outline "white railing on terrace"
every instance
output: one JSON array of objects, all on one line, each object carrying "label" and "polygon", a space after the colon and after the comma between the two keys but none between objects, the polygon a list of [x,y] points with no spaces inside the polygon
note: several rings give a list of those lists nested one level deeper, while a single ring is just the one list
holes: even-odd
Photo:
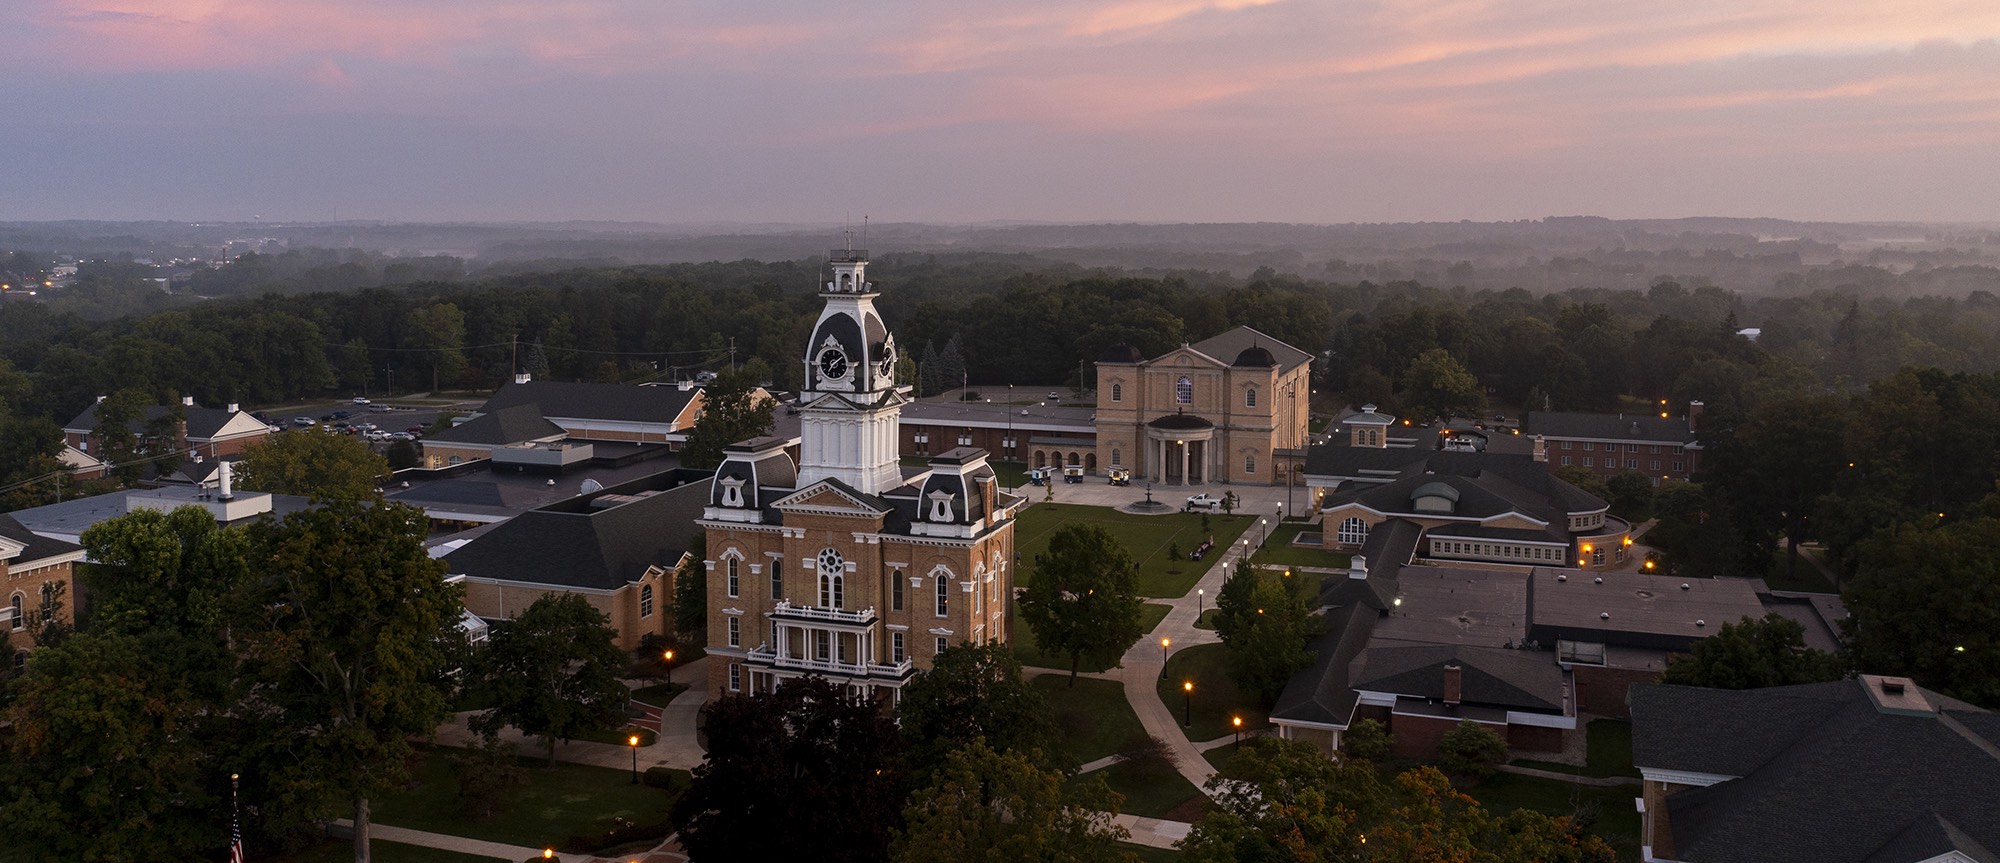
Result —
[{"label": "white railing on terrace", "polygon": [[773,667],[831,673],[852,676],[900,676],[912,669],[912,662],[907,658],[900,662],[891,664],[867,663],[856,663],[783,656],[767,645],[760,645],[748,652],[747,658],[754,661],[770,663]]},{"label": "white railing on terrace", "polygon": [[853,625],[865,625],[874,621],[876,614],[873,606],[859,611],[847,611],[814,606],[794,605],[787,599],[775,605],[772,613],[790,617],[822,620]]}]

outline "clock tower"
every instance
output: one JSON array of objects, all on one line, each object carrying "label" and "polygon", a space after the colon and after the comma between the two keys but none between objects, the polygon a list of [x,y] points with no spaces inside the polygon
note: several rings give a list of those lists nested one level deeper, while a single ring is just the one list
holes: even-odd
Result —
[{"label": "clock tower", "polygon": [[831,276],[820,292],[826,303],[806,347],[804,384],[799,397],[801,420],[800,488],[820,479],[837,479],[865,494],[879,494],[904,484],[899,470],[897,438],[899,414],[905,399],[894,383],[898,349],[874,307],[875,289],[866,279],[867,251],[848,249],[830,252]]}]

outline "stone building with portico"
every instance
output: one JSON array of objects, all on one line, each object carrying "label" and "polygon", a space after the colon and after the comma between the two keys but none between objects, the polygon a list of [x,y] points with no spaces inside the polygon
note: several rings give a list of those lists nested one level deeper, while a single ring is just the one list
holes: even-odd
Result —
[{"label": "stone building with portico", "polygon": [[1099,469],[1120,468],[1131,470],[1136,478],[1160,484],[1197,485],[1219,482],[1265,485],[1282,484],[1302,466],[1310,404],[1310,354],[1245,325],[1148,360],[1128,345],[1109,348],[1096,362],[1096,463]]}]

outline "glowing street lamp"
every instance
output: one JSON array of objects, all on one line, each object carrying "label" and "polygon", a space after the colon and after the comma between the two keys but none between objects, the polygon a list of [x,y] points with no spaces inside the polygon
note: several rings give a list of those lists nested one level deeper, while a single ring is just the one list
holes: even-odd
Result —
[{"label": "glowing street lamp", "polygon": [[[1198,600],[1198,619],[1205,611],[1205,589],[1197,589]],[[1227,564],[1226,561],[1223,565],[1226,579],[1226,572]]]},{"label": "glowing street lamp", "polygon": [[1162,637],[1160,640],[1160,645],[1162,652],[1162,658],[1163,666],[1161,674],[1164,676],[1166,661],[1167,663],[1169,649],[1171,642],[1169,637]]},{"label": "glowing street lamp", "polygon": [[1233,733],[1236,735],[1233,744],[1233,748],[1240,748],[1240,738],[1243,722],[1241,716],[1232,716]]},{"label": "glowing street lamp", "polygon": [[1184,698],[1184,719],[1183,724],[1185,728],[1191,726],[1191,695],[1194,685],[1191,680],[1183,682]]},{"label": "glowing street lamp", "polygon": [[670,693],[673,684],[672,675],[672,665],[675,654],[674,650],[668,649],[663,652],[663,661],[666,667],[666,680]]},{"label": "glowing street lamp", "polygon": [[638,784],[639,780],[637,770],[636,756],[640,741],[640,737],[635,734],[628,736],[628,744],[630,748],[632,761],[631,784]]}]

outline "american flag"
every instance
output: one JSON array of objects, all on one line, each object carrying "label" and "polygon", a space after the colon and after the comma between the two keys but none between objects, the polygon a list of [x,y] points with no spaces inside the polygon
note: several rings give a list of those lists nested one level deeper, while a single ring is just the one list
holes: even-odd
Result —
[{"label": "american flag", "polygon": [[237,802],[237,794],[238,774],[232,774],[232,814],[231,837],[229,863],[244,863],[245,857],[242,842]]}]

